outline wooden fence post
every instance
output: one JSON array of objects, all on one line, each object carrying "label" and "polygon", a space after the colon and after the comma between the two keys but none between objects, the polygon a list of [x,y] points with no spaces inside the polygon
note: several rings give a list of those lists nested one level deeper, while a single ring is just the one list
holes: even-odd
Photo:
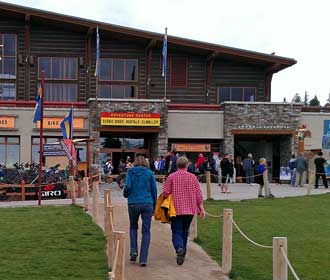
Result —
[{"label": "wooden fence post", "polygon": [[207,195],[207,199],[211,199],[212,198],[211,195],[211,176],[210,171],[206,171],[206,183]]},{"label": "wooden fence post", "polygon": [[108,226],[109,220],[109,215],[107,215],[108,210],[107,208],[112,206],[111,197],[111,191],[110,189],[106,189],[105,191],[104,189],[104,228],[105,230]]},{"label": "wooden fence post", "polygon": [[69,178],[69,186],[71,194],[72,204],[76,204],[76,199],[75,184],[74,178],[75,177],[71,176]]},{"label": "wooden fence post", "polygon": [[286,254],[287,254],[287,238],[285,237],[274,237],[273,240],[273,280],[287,280],[288,278],[288,267],[285,259],[282,252],[281,251],[281,247],[283,248]]},{"label": "wooden fence post", "polygon": [[93,215],[95,223],[99,222],[98,221],[98,197],[99,199],[98,190],[99,183],[98,181],[94,181],[93,184],[93,191],[92,189],[93,197]]},{"label": "wooden fence post", "polygon": [[265,197],[269,197],[270,195],[269,181],[268,178],[268,170],[266,169],[263,173],[263,175],[262,173],[264,183]]},{"label": "wooden fence post", "polygon": [[21,200],[24,201],[25,201],[25,194],[26,188],[25,190],[26,185],[25,180],[22,180],[21,183]]},{"label": "wooden fence post", "polygon": [[105,226],[105,231],[107,238],[107,249],[108,261],[108,265],[109,269],[112,269],[113,264],[114,248],[114,218],[113,220],[114,212],[114,207],[112,206],[108,206],[105,213],[108,217],[108,223],[106,228]]},{"label": "wooden fence post", "polygon": [[231,272],[232,266],[232,224],[233,210],[231,209],[224,209],[223,216],[223,234],[222,255],[222,267],[223,271],[227,276]]},{"label": "wooden fence post", "polygon": [[88,177],[84,177],[83,179],[84,195],[84,209],[86,212],[89,211],[89,179]]},{"label": "wooden fence post", "polygon": [[113,271],[114,277],[115,280],[124,280],[125,260],[125,232],[117,231],[114,232],[115,246],[115,255]]},{"label": "wooden fence post", "polygon": [[193,240],[197,239],[198,235],[197,219],[197,215],[194,215],[191,225],[190,230],[189,236],[191,240]]},{"label": "wooden fence post", "polygon": [[77,185],[78,198],[81,198],[82,194],[81,182],[82,184],[81,178],[78,178]]}]

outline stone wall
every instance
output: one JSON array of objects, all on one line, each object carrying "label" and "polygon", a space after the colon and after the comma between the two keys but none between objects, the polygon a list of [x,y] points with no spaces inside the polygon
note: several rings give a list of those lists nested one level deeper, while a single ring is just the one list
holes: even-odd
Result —
[{"label": "stone wall", "polygon": [[284,139],[281,144],[281,163],[287,161],[292,150],[297,144],[294,139],[290,136],[298,127],[300,123],[302,104],[282,103],[245,102],[226,102],[223,104],[224,112],[224,149],[225,153],[234,153],[234,136],[232,132],[234,129],[237,133],[250,130],[252,134],[259,131],[270,131],[276,135],[276,131],[287,131],[288,137],[281,137]]},{"label": "stone wall", "polygon": [[[167,150],[168,120],[168,113],[167,104],[160,100],[143,100],[139,99],[131,100],[107,100],[102,98],[97,100],[93,99],[89,99],[89,105],[90,113],[89,117],[90,129],[90,136],[96,140],[92,142],[91,157],[93,164],[97,164],[99,160],[98,155],[102,147],[100,141],[100,135],[99,128],[101,127],[100,114],[102,112],[125,112],[148,113],[160,113],[160,132],[152,135],[151,152],[152,157],[163,154],[165,155]],[[143,135],[143,128],[141,128],[141,132]],[[125,128],[126,127],[122,127],[124,132]]]}]

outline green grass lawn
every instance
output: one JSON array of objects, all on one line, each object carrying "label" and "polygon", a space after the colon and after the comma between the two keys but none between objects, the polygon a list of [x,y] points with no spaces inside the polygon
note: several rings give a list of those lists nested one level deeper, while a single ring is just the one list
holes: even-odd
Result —
[{"label": "green grass lawn", "polygon": [[107,273],[107,259],[105,251],[106,241],[104,236],[100,228],[93,224],[90,216],[85,214],[81,208],[73,206],[46,206],[42,207],[28,207],[0,209],[0,213],[2,218],[0,229],[0,280],[69,280],[73,279],[86,280],[104,280]]},{"label": "green grass lawn", "polygon": [[[205,202],[206,209],[209,213],[216,214],[222,213],[223,208],[231,208],[234,212],[234,218],[242,230],[252,239],[262,244],[272,245],[272,238],[278,236],[288,237],[288,256],[301,280],[330,280],[330,195],[325,194],[316,196],[289,198],[269,200],[270,199],[248,200],[239,202],[219,201],[211,201]],[[259,248],[249,243],[233,228],[233,280],[267,280],[272,279],[272,250]],[[222,223],[217,219],[207,217],[205,220],[199,220],[197,241],[217,262],[221,263]],[[289,271],[289,279],[293,279]]]}]

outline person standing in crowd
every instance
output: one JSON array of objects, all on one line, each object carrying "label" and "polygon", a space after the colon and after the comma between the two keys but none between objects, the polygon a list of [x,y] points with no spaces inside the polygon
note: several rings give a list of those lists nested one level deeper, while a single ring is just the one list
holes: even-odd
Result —
[{"label": "person standing in crowd", "polygon": [[155,174],[160,174],[159,166],[160,162],[160,157],[157,157],[157,158],[153,163],[154,168],[155,172]]},{"label": "person standing in crowd", "polygon": [[187,251],[187,242],[189,234],[189,229],[194,215],[198,214],[201,218],[205,218],[205,212],[203,204],[203,198],[199,183],[196,176],[187,171],[188,159],[185,157],[179,157],[176,162],[178,170],[170,175],[164,183],[163,194],[166,197],[172,194],[175,208],[176,210],[176,216],[171,218],[172,241],[176,254],[176,260],[178,265],[183,265]]},{"label": "person standing in crowd", "polygon": [[166,156],[165,159],[165,171],[166,175],[168,175],[170,170],[171,154],[171,153],[172,152],[168,151]]},{"label": "person standing in crowd", "polygon": [[176,163],[177,159],[177,157],[174,151],[171,151],[170,154],[170,161],[169,170],[168,174],[170,174],[176,171],[177,169]]},{"label": "person standing in crowd", "polygon": [[127,171],[126,181],[123,193],[124,197],[128,198],[128,210],[130,225],[130,261],[135,262],[138,255],[138,224],[139,218],[141,215],[142,223],[142,237],[139,262],[141,266],[146,266],[148,257],[148,253],[150,241],[150,233],[151,221],[154,211],[157,199],[157,192],[155,176],[148,168],[148,164],[143,156],[137,156],[134,162],[134,166]]},{"label": "person standing in crowd", "polygon": [[203,165],[205,161],[205,158],[203,154],[202,153],[200,154],[199,155],[195,166],[197,171],[199,174],[203,174]]},{"label": "person standing in crowd", "polygon": [[261,197],[274,198],[274,196],[271,192],[269,184],[267,188],[265,188],[265,196],[262,195],[262,189],[263,189],[265,184],[264,179],[264,172],[267,172],[267,162],[265,158],[260,158],[258,168],[258,173],[256,179],[258,180],[256,180],[259,185],[259,188],[258,197]]},{"label": "person standing in crowd", "polygon": [[218,175],[218,185],[221,186],[222,179],[221,164],[222,158],[219,154],[219,156],[216,161],[216,167]]},{"label": "person standing in crowd", "polygon": [[323,158],[323,154],[324,153],[320,152],[318,153],[318,157],[314,160],[315,166],[316,171],[315,169],[316,174],[315,179],[315,189],[319,188],[318,187],[318,182],[320,177],[322,178],[323,184],[326,187],[324,188],[328,188],[328,185],[325,173],[324,165],[326,162],[327,161]]},{"label": "person standing in crowd", "polygon": [[236,182],[241,183],[242,183],[242,177],[244,176],[243,172],[242,163],[242,158],[241,156],[237,156],[235,160],[235,164],[234,165],[236,173]]},{"label": "person standing in crowd", "polygon": [[163,156],[161,156],[159,162],[159,167],[158,167],[160,175],[164,175],[165,173],[165,161]]},{"label": "person standing in crowd", "polygon": [[252,185],[254,182],[254,167],[255,163],[253,159],[253,155],[250,153],[249,153],[247,158],[245,158],[242,162],[243,170],[245,174],[246,179],[246,183],[250,185]]},{"label": "person standing in crowd", "polygon": [[192,174],[194,174],[195,168],[194,169],[194,165],[189,159],[187,171]]},{"label": "person standing in crowd", "polygon": [[293,155],[292,153],[291,158],[289,162],[289,167],[291,175],[291,179],[290,184],[293,188],[295,185],[296,176],[295,163],[296,159],[294,153]]},{"label": "person standing in crowd", "polygon": [[234,171],[232,162],[230,161],[231,155],[228,153],[226,153],[221,161],[220,165],[221,169],[222,179],[221,192],[223,193],[227,193],[228,191],[228,184],[230,180],[233,176]]},{"label": "person standing in crowd", "polygon": [[304,183],[306,179],[306,175],[308,167],[307,162],[307,161],[305,158],[303,153],[301,153],[295,162],[296,178],[295,180],[295,184],[296,188],[298,186],[303,187]]},{"label": "person standing in crowd", "polygon": [[105,164],[104,167],[104,173],[107,175],[111,175],[113,171],[113,167],[112,162],[110,159],[108,159]]},{"label": "person standing in crowd", "polygon": [[123,159],[120,159],[120,164],[119,162],[118,170],[119,174],[122,173],[126,172],[126,165]]}]

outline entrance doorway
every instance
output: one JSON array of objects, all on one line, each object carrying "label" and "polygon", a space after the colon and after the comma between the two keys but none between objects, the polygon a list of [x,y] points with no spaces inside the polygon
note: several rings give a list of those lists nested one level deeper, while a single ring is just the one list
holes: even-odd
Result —
[{"label": "entrance doorway", "polygon": [[262,134],[258,135],[258,134],[251,135],[241,134],[236,134],[234,137],[234,153],[235,159],[240,156],[242,159],[246,158],[249,153],[252,153],[253,157],[257,166],[260,158],[266,158],[269,168],[269,177],[271,181],[279,182],[280,170],[281,166],[286,166],[289,160],[291,152],[291,135],[276,135],[272,134],[268,135]]},{"label": "entrance doorway", "polygon": [[119,164],[121,159],[126,163],[128,159],[130,162],[134,162],[135,158],[135,153],[133,152],[113,152],[112,155],[112,163],[114,167],[113,173],[115,174],[119,174],[120,173],[118,169]]}]

